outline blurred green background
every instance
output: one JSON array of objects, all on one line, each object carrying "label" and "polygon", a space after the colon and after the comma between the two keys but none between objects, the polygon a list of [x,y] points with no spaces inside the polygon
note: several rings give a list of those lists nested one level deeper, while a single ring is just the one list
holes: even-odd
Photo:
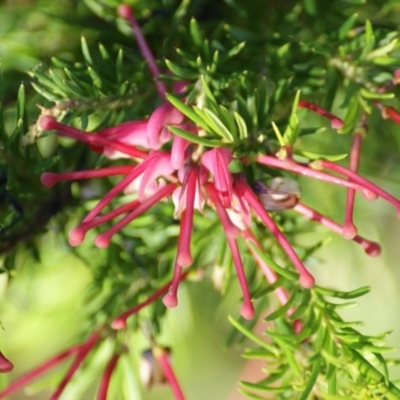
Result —
[{"label": "blurred green background", "polygon": [[[52,230],[40,237],[41,264],[33,263],[32,258],[21,250],[16,259],[17,279],[9,279],[5,273],[0,275],[0,319],[4,329],[0,329],[0,345],[2,350],[13,362],[16,369],[9,375],[0,375],[0,385],[12,379],[75,342],[86,319],[82,303],[92,274],[71,252],[67,244]],[[312,243],[323,237],[332,236],[331,242],[315,254],[308,266],[316,276],[318,284],[348,290],[365,285],[373,286],[371,293],[360,299],[358,307],[342,311],[345,318],[366,321],[360,330],[370,334],[393,331],[388,337],[389,344],[400,349],[400,319],[398,309],[400,302],[400,224],[392,207],[380,200],[369,202],[357,197],[356,220],[361,234],[382,244],[382,255],[377,258],[369,258],[358,245],[329,232],[321,227],[297,240]],[[204,400],[204,390],[208,400],[234,399],[235,383],[243,367],[239,349],[225,350],[224,345],[229,328],[227,314],[238,316],[239,298],[234,286],[223,300],[209,282],[188,282],[181,286],[179,308],[167,312],[164,344],[173,348],[173,360],[176,371],[190,400]],[[20,82],[29,80],[26,72],[40,63],[46,64],[49,57],[56,54],[67,59],[80,57],[80,38],[83,34],[91,45],[99,41],[112,43],[113,37],[107,35],[107,24],[94,16],[86,7],[84,1],[16,1],[0,1],[0,55],[4,77],[5,104],[12,105]],[[381,122],[377,115],[364,144],[360,172],[399,198],[400,192],[400,129],[391,122]],[[121,385],[128,398],[152,400],[173,399],[167,387],[155,388],[150,392],[143,392],[138,376],[129,365],[138,365],[141,351],[149,345],[139,335],[132,339],[130,354],[118,364],[123,382],[114,381],[112,385]],[[305,203],[339,222],[342,218],[345,198],[344,190],[303,178],[301,182],[302,196]],[[59,380],[65,370],[65,365],[49,378],[44,378],[9,398],[15,400],[29,399],[38,400],[48,398],[50,391],[34,394]],[[347,151],[350,138],[324,132],[322,137],[307,138],[307,143],[317,150]],[[73,385],[62,395],[65,400],[74,398]],[[393,367],[392,377],[400,380],[400,369]],[[100,361],[98,375],[103,367]],[[31,115],[36,112],[32,104]],[[400,355],[398,350],[392,357]]]}]

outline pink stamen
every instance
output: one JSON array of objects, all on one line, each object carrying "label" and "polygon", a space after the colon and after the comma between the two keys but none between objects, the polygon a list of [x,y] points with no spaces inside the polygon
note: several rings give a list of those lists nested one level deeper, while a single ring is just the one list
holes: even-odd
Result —
[{"label": "pink stamen", "polygon": [[100,385],[98,392],[97,400],[107,400],[107,394],[109,385],[111,378],[117,364],[120,354],[118,353],[113,355],[106,368],[103,375],[101,380]]},{"label": "pink stamen", "polygon": [[85,344],[81,344],[72,347],[60,353],[36,367],[32,370],[28,372],[13,382],[6,388],[0,392],[0,399],[4,398],[30,382],[48,370],[54,367],[70,356],[79,352],[80,350]]},{"label": "pink stamen", "polygon": [[52,187],[57,183],[61,181],[68,180],[76,180],[97,178],[120,175],[125,175],[130,173],[134,167],[132,164],[132,166],[126,165],[128,166],[116,166],[90,170],[80,171],[76,171],[68,173],[58,173],[46,172],[41,175],[41,181],[44,186],[48,187]]},{"label": "pink stamen", "polygon": [[379,196],[383,198],[393,205],[397,210],[398,214],[398,218],[400,218],[400,201],[398,200],[382,189],[368,180],[360,176],[354,172],[344,167],[334,163],[327,160],[322,159],[312,163],[311,167],[328,169],[343,175],[347,177],[352,181],[362,186],[367,190],[374,193]]},{"label": "pink stamen", "polygon": [[109,246],[112,237],[116,232],[120,230],[133,220],[146,211],[154,205],[159,202],[165,197],[171,194],[176,187],[176,184],[170,184],[165,186],[152,196],[139,205],[138,207],[123,218],[111,228],[105,232],[101,234],[95,238],[94,242],[97,247],[104,248]]},{"label": "pink stamen", "polygon": [[183,393],[175,374],[169,361],[169,357],[168,353],[164,350],[160,348],[156,348],[154,351],[155,358],[159,364],[167,381],[168,381],[170,387],[176,400],[185,400]]},{"label": "pink stamen", "polygon": [[[246,242],[246,244],[267,280],[271,284],[277,281],[277,274],[263,261],[249,244],[250,241],[254,243],[262,251],[262,247],[250,229],[246,229],[248,230],[241,231],[241,233]],[[278,299],[283,306],[288,300],[288,296],[286,292],[282,287],[278,287],[275,291]]]},{"label": "pink stamen", "polygon": [[337,130],[342,128],[344,125],[344,121],[338,117],[326,110],[313,103],[309,102],[305,100],[300,100],[298,104],[298,107],[303,108],[305,108],[314,112],[330,120],[332,128]]},{"label": "pink stamen", "polygon": [[[123,313],[112,321],[111,326],[114,330],[121,330],[126,328],[126,322],[129,317],[137,313],[142,309],[153,302],[166,293],[167,293],[173,281],[170,281],[150,295],[146,300]],[[185,280],[189,273],[190,272],[185,272],[179,277],[179,281]]]},{"label": "pink stamen", "polygon": [[206,185],[206,189],[212,202],[215,206],[225,232],[231,252],[236,271],[243,295],[243,304],[240,313],[246,319],[253,319],[255,312],[251,299],[251,297],[240,254],[236,240],[230,233],[232,222],[226,225],[226,221],[230,221],[226,210],[222,204],[217,191],[213,184],[209,182]]},{"label": "pink stamen", "polygon": [[91,229],[104,223],[109,221],[118,216],[132,210],[136,209],[140,204],[139,200],[135,200],[135,201],[125,204],[117,208],[106,214],[86,222],[81,223],[79,226],[73,229],[69,233],[69,244],[72,246],[76,246],[80,245],[83,241],[87,232]]},{"label": "pink stamen", "polygon": [[2,352],[0,352],[0,373],[6,373],[12,371],[13,367],[14,367],[12,363],[4,356]]},{"label": "pink stamen", "polygon": [[275,222],[269,215],[259,201],[256,195],[245,182],[236,179],[233,185],[237,187],[238,193],[243,193],[243,196],[253,210],[255,211],[278,241],[293,263],[300,273],[300,284],[306,288],[310,288],[314,286],[314,278],[307,270],[295,252],[287,239],[279,229]]},{"label": "pink stamen", "polygon": [[93,333],[85,344],[79,348],[78,353],[74,361],[64,376],[62,380],[56,390],[52,395],[49,400],[58,400],[66,386],[70,381],[74,374],[86,357],[91,350],[96,344],[100,337],[99,333],[95,332],[97,333]]},{"label": "pink stamen", "polygon": [[129,21],[135,34],[135,35],[141,54],[148,64],[150,72],[155,80],[155,85],[160,96],[164,101],[167,89],[164,83],[157,80],[160,74],[159,68],[147,42],[137,21],[134,15],[133,10],[129,5],[125,4],[121,4],[117,10],[119,16]]},{"label": "pink stamen", "polygon": [[69,126],[57,122],[53,117],[46,115],[39,118],[39,126],[44,130],[56,130],[58,135],[72,138],[92,146],[110,148],[119,151],[132,157],[142,159],[146,157],[147,153],[138,149],[133,146],[126,145],[120,142],[97,135],[93,134],[89,134]]},{"label": "pink stamen", "polygon": [[[320,223],[328,228],[333,231],[343,236],[343,227],[329,218],[324,216],[316,211],[305,205],[299,202],[294,208],[294,210],[305,216],[310,219]],[[380,253],[380,246],[376,243],[368,240],[358,235],[357,235],[350,239],[360,244],[361,244],[367,254],[371,256],[378,256]]]},{"label": "pink stamen", "polygon": [[190,248],[191,238],[193,227],[194,203],[196,190],[197,178],[197,174],[195,168],[190,168],[187,173],[188,174],[187,183],[186,187],[182,189],[186,192],[186,208],[183,212],[181,217],[180,230],[177,253],[177,263],[183,267],[187,267],[191,265],[193,261]]},{"label": "pink stamen", "polygon": [[281,160],[275,157],[266,155],[259,155],[256,157],[256,161],[261,164],[292,172],[298,174],[335,184],[360,191],[365,192],[364,186],[352,181],[343,179],[311,168],[308,166],[300,164],[291,159],[287,159]]},{"label": "pink stamen", "polygon": [[[345,219],[343,227],[343,237],[347,239],[353,239],[357,234],[357,229],[353,221],[354,204],[355,198],[355,193],[354,189],[349,188],[347,191],[346,207],[345,214]],[[349,167],[351,171],[357,173],[359,164],[361,150],[362,136],[360,132],[356,132],[353,136],[350,153],[350,158]]]},{"label": "pink stamen", "polygon": [[153,160],[153,156],[150,154],[145,160],[131,170],[131,172],[127,175],[105,195],[87,215],[83,220],[83,222],[87,222],[95,218],[115,197],[121,192],[134,180],[140,175],[146,171],[146,170],[151,164]]},{"label": "pink stamen", "polygon": [[177,306],[178,302],[177,293],[180,281],[181,281],[181,277],[182,267],[177,263],[175,263],[173,277],[172,281],[167,294],[163,297],[163,302],[165,306],[169,308],[173,308]]}]

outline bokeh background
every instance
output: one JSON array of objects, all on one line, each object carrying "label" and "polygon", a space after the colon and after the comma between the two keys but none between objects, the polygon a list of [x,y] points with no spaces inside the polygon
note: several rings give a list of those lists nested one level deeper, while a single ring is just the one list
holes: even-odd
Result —
[{"label": "bokeh background", "polygon": [[[83,303],[92,272],[71,251],[68,245],[56,231],[50,229],[39,238],[40,263],[34,262],[27,250],[22,248],[15,260],[15,274],[0,273],[0,347],[14,363],[15,369],[10,375],[0,375],[0,386],[75,342],[86,321]],[[324,237],[331,237],[330,243],[317,252],[308,265],[321,285],[348,290],[369,284],[373,291],[358,301],[358,307],[342,311],[342,315],[349,319],[365,321],[359,328],[363,333],[376,334],[386,331],[393,331],[387,338],[390,345],[400,349],[400,223],[392,207],[380,200],[368,202],[358,196],[356,206],[356,220],[360,233],[382,244],[382,254],[376,258],[369,258],[360,247],[333,234],[321,227],[303,236],[300,240],[311,244]],[[182,284],[179,308],[169,311],[163,323],[166,327],[163,342],[174,349],[173,362],[184,389],[191,393],[190,400],[204,400],[204,391],[214,394],[208,400],[239,399],[243,397],[234,394],[237,380],[245,366],[239,348],[227,349],[225,343],[230,327],[226,315],[238,316],[239,296],[234,285],[223,299],[214,289],[209,281]],[[70,60],[80,58],[80,37],[84,35],[90,45],[100,41],[107,46],[113,43],[115,33],[107,23],[97,18],[87,8],[84,1],[37,1],[12,0],[0,2],[0,56],[4,80],[5,106],[12,106],[20,83],[29,81],[28,71],[41,63],[45,65],[51,56],[56,55]],[[381,120],[378,113],[364,143],[360,169],[363,174],[400,199],[400,129],[391,122]],[[121,381],[114,380],[112,384],[121,386],[128,399],[159,400],[173,399],[167,387],[155,387],[150,392],[143,389],[135,365],[139,366],[141,352],[147,345],[140,334],[131,342],[130,363],[125,360],[119,364]],[[345,199],[344,190],[303,178],[300,180],[304,202],[338,221],[342,218]],[[65,365],[9,398],[15,400],[29,399],[36,400],[47,399],[50,392],[46,388],[58,380],[65,369]],[[303,139],[317,151],[346,152],[349,146],[350,137],[324,132],[317,136]],[[34,119],[38,97],[27,84],[30,116]],[[64,399],[74,399],[74,385],[65,392]],[[400,368],[392,367],[392,377],[400,380]],[[257,368],[247,365],[250,375],[257,373]],[[390,357],[400,357],[400,351],[395,351]],[[100,375],[102,368],[89,374]],[[90,395],[93,388],[88,388],[88,399]]]}]

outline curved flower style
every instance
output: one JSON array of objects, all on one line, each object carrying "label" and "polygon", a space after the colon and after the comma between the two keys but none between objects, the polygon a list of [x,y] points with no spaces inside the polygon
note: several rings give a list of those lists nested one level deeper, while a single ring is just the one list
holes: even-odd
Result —
[{"label": "curved flower style", "polygon": [[[122,179],[107,193],[69,235],[70,244],[76,246],[83,242],[86,231],[119,217],[118,221],[110,228],[96,237],[94,242],[97,247],[107,247],[115,233],[159,202],[168,197],[172,197],[175,207],[174,218],[180,218],[180,229],[173,277],[170,288],[164,299],[164,304],[169,307],[177,306],[177,292],[182,269],[192,265],[191,240],[195,208],[201,212],[207,201],[216,209],[230,248],[243,295],[242,316],[249,319],[254,316],[254,310],[237,242],[239,236],[261,248],[251,230],[251,211],[262,221],[278,242],[299,273],[300,284],[307,289],[314,285],[314,279],[285,236],[267,211],[291,208],[297,212],[360,244],[369,256],[379,255],[381,249],[378,244],[358,235],[352,219],[355,191],[360,191],[368,200],[381,197],[394,205],[400,216],[400,202],[382,189],[357,174],[361,145],[361,131],[355,134],[350,153],[350,169],[326,160],[320,160],[304,164],[294,160],[292,146],[286,145],[276,154],[249,155],[246,159],[238,159],[245,171],[247,163],[255,163],[333,183],[348,188],[348,197],[344,224],[340,225],[301,203],[298,185],[279,179],[272,182],[270,186],[257,182],[254,191],[243,176],[233,174],[229,168],[235,154],[227,147],[204,148],[172,134],[168,126],[173,126],[198,135],[198,128],[193,122],[186,120],[183,114],[168,103],[163,103],[152,112],[148,119],[128,122],[93,133],[84,132],[58,122],[52,116],[42,116],[38,122],[42,130],[55,130],[58,135],[73,138],[88,144],[91,148],[102,153],[109,159],[122,158],[129,160],[126,165],[66,173],[43,173],[42,183],[49,187],[62,180],[85,179],[121,175]],[[130,8],[124,5],[119,8],[120,15],[130,21],[142,52],[156,81],[160,72]],[[341,119],[309,101],[300,100],[298,106],[316,113],[330,120],[332,128],[341,129],[344,123]],[[138,194],[136,200],[118,207],[107,213],[101,213],[121,192]],[[260,268],[270,282],[276,281],[276,275],[249,246]],[[165,86],[156,84],[161,98],[165,100]],[[382,111],[397,122],[394,113],[387,107]],[[288,297],[277,289],[278,298],[285,304]],[[169,150],[163,150],[164,145],[170,142]],[[360,129],[366,127],[363,119]],[[333,171],[334,175],[321,170]]]}]

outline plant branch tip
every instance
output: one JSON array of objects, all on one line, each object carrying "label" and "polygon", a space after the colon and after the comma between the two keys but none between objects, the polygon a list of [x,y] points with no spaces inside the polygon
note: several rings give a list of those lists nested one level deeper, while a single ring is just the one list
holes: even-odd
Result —
[{"label": "plant branch tip", "polygon": [[127,4],[120,4],[117,9],[117,13],[120,17],[128,20],[134,17],[133,10],[131,6]]}]

